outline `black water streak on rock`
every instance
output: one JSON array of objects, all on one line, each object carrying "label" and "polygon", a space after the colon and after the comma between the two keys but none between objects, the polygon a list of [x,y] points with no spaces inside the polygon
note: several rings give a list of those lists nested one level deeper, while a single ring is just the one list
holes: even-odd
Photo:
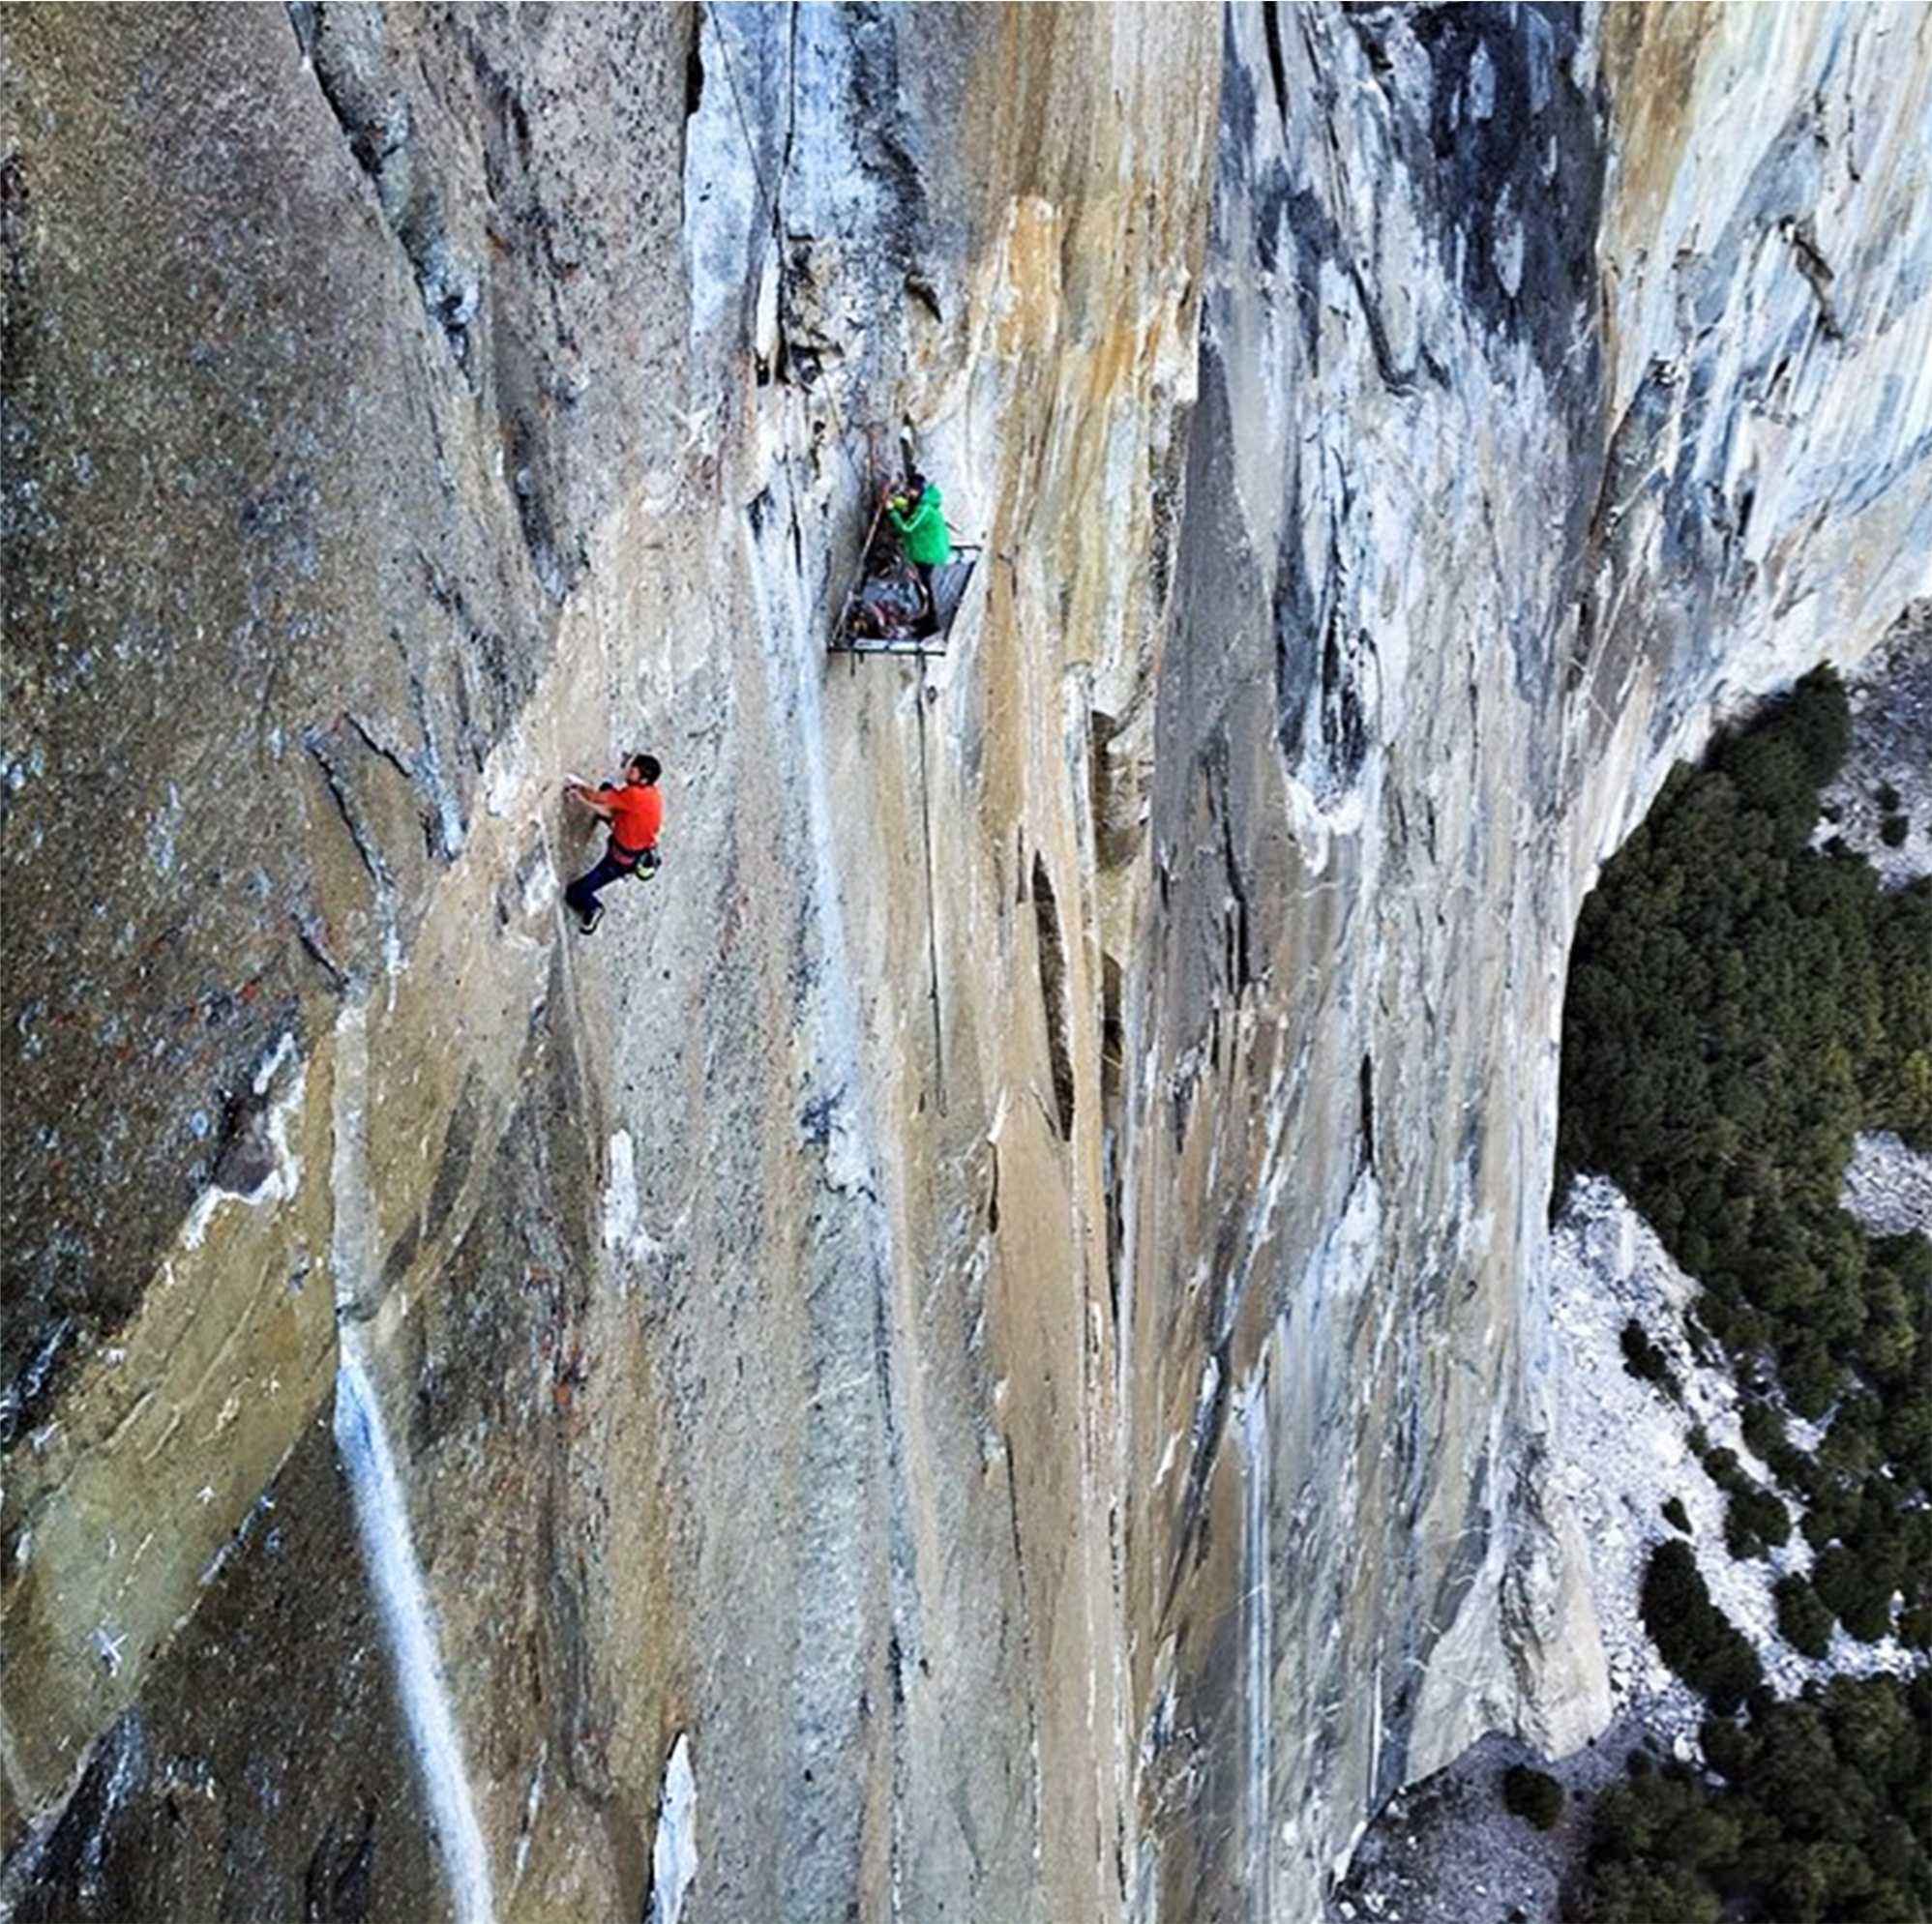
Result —
[{"label": "black water streak on rock", "polygon": [[[1433,69],[1427,141],[1432,162],[1416,168],[1442,217],[1442,239],[1454,232],[1464,240],[1460,290],[1468,307],[1504,338],[1525,340],[1551,388],[1568,400],[1575,418],[1595,406],[1598,378],[1596,246],[1607,157],[1602,82],[1587,92],[1574,79],[1574,63],[1586,30],[1583,8],[1568,3],[1520,6],[1444,6],[1420,9],[1409,18]],[[1497,215],[1505,198],[1524,238],[1519,290],[1511,295],[1501,277],[1497,245],[1504,238]],[[1472,110],[1470,76],[1480,52],[1493,74],[1493,106],[1481,119]],[[1349,23],[1364,39],[1376,33],[1376,15],[1352,12]],[[1424,159],[1412,140],[1404,145],[1412,167]],[[1544,173],[1554,148],[1554,176]]]}]

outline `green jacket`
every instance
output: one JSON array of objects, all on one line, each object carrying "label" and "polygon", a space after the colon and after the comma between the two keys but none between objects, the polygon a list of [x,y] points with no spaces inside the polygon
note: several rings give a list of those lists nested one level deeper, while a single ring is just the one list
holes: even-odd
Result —
[{"label": "green jacket", "polygon": [[896,508],[888,507],[887,514],[900,535],[906,554],[910,561],[921,564],[943,564],[949,560],[951,551],[950,537],[942,511],[940,489],[929,481],[909,515],[903,516]]}]

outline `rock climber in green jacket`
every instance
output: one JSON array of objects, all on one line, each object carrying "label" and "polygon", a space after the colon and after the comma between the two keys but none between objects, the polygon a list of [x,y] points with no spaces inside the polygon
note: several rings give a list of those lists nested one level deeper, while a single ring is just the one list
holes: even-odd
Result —
[{"label": "rock climber in green jacket", "polygon": [[884,493],[884,509],[899,536],[906,555],[919,577],[925,596],[926,611],[921,633],[929,636],[938,631],[937,611],[934,591],[934,569],[947,563],[951,556],[950,535],[942,510],[940,489],[916,471],[908,471],[903,490],[888,484]]}]

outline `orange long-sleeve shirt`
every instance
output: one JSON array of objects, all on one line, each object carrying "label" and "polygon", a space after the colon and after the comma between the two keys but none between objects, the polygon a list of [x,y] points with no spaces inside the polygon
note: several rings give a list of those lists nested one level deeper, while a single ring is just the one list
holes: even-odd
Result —
[{"label": "orange long-sleeve shirt", "polygon": [[662,824],[662,796],[655,784],[627,783],[622,786],[599,790],[599,801],[611,810],[610,827],[613,851],[621,858],[632,858],[654,847]]}]

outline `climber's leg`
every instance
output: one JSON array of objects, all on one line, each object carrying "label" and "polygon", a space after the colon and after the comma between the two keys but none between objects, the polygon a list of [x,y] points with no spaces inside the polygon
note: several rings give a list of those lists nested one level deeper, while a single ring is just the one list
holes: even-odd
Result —
[{"label": "climber's leg", "polygon": [[591,932],[602,913],[602,907],[597,899],[599,890],[629,872],[606,854],[591,870],[569,884],[565,892],[566,904],[577,914],[583,932]]}]

